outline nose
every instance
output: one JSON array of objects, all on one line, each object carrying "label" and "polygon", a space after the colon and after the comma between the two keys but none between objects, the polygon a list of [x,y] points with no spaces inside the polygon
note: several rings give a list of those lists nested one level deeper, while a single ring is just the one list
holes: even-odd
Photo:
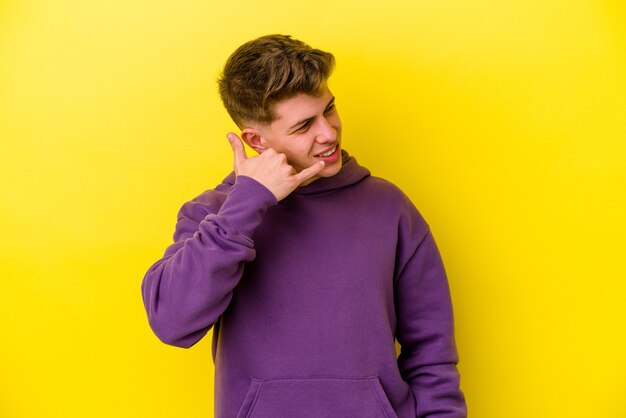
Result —
[{"label": "nose", "polygon": [[316,141],[320,143],[334,142],[337,136],[337,132],[335,128],[331,125],[326,117],[319,118],[318,131],[316,137]]}]

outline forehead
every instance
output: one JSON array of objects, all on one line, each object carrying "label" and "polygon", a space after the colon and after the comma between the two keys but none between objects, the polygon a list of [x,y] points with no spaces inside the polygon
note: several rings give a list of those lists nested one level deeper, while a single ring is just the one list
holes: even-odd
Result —
[{"label": "forehead", "polygon": [[273,108],[273,111],[276,116],[275,124],[288,124],[296,122],[304,118],[311,117],[324,111],[330,100],[332,100],[333,96],[328,87],[324,87],[323,94],[317,97],[306,94],[299,94],[295,96],[276,103]]}]

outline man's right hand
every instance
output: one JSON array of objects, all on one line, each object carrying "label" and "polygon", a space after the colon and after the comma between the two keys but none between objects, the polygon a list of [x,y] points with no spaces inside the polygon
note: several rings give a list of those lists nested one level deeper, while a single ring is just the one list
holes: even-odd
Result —
[{"label": "man's right hand", "polygon": [[324,167],[325,162],[321,161],[299,172],[289,165],[285,154],[277,152],[270,148],[258,155],[248,158],[242,140],[235,134],[231,132],[226,135],[234,152],[234,171],[237,176],[243,175],[251,178],[257,181],[267,188],[276,198],[278,202],[286,197],[303,183],[317,175]]}]

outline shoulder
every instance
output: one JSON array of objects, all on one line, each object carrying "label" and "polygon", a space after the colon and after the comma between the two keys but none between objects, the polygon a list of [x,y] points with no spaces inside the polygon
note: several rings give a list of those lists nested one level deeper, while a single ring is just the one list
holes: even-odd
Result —
[{"label": "shoulder", "polygon": [[368,176],[362,183],[362,192],[370,195],[376,197],[377,200],[395,205],[402,210],[419,213],[415,205],[407,195],[396,185],[390,181],[376,176]]},{"label": "shoulder", "polygon": [[374,199],[377,206],[381,207],[388,216],[392,216],[397,220],[400,233],[422,237],[428,232],[429,226],[427,222],[411,199],[395,184],[385,179],[373,176],[370,176],[363,181],[363,191]]},{"label": "shoulder", "polygon": [[402,200],[408,200],[404,192],[397,186],[393,183],[387,180],[380,177],[373,176],[369,176],[361,183],[370,190],[375,192],[380,193],[384,196],[390,198]]}]

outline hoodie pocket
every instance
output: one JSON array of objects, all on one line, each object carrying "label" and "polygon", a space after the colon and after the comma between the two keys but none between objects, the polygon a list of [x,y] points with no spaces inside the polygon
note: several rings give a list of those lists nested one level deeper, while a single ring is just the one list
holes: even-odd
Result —
[{"label": "hoodie pocket", "polygon": [[377,376],[369,377],[343,378],[298,378],[263,380],[253,378],[241,407],[236,418],[340,418],[398,418],[383,389]]}]

